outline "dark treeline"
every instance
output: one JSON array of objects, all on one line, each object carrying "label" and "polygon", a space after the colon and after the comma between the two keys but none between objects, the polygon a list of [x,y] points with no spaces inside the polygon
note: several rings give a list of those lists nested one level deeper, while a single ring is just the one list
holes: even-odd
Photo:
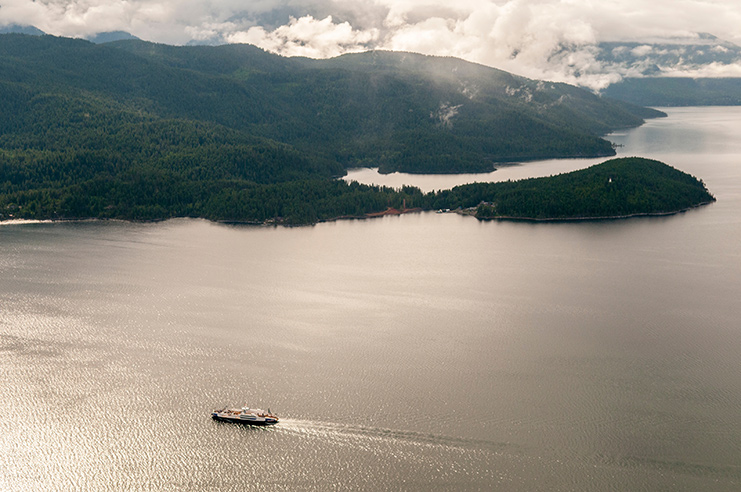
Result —
[{"label": "dark treeline", "polygon": [[616,217],[644,214],[672,213],[714,201],[714,197],[708,192],[703,183],[694,177],[658,161],[640,158],[619,158],[586,169],[550,177],[534,178],[513,182],[473,184],[455,188],[450,192],[456,197],[452,200],[457,206],[468,207],[478,206],[476,215],[481,218],[509,217],[535,219],[554,219]]},{"label": "dark treeline", "polygon": [[5,218],[13,217],[34,219],[113,218],[132,220],[151,220],[175,217],[202,217],[210,220],[260,223],[272,221],[288,224],[306,224],[343,217],[358,217],[392,208],[442,209],[475,208],[479,218],[508,217],[542,219],[625,216],[636,214],[671,213],[714,200],[702,183],[693,177],[657,161],[637,158],[612,159],[587,169],[547,178],[538,178],[512,182],[470,184],[439,192],[423,193],[417,188],[408,186],[398,189],[349,183],[340,180],[312,179],[262,184],[240,179],[183,180],[173,169],[131,170],[116,176],[102,173],[76,184],[65,186],[28,186],[6,182],[0,190],[0,206]]}]

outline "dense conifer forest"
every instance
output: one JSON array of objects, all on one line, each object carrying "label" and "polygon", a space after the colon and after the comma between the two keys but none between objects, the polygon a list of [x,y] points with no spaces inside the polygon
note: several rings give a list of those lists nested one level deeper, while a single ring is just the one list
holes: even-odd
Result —
[{"label": "dense conifer forest", "polygon": [[269,184],[260,184],[240,179],[183,180],[172,173],[154,170],[128,173],[116,179],[100,175],[81,183],[64,186],[33,187],[20,191],[7,191],[7,184],[0,193],[0,209],[5,211],[2,218],[50,219],[109,218],[132,220],[155,220],[173,217],[200,217],[218,221],[249,223],[308,224],[345,217],[361,218],[390,209],[400,210],[407,209],[425,210],[448,209],[465,211],[480,218],[506,218],[543,220],[621,217],[635,215],[672,213],[715,201],[701,181],[658,161],[638,158],[614,159],[587,169],[556,176],[510,182],[469,184],[442,191],[423,193],[417,188],[409,186],[396,189],[335,180],[308,179]]},{"label": "dense conifer forest", "polygon": [[[600,135],[615,129],[635,126],[662,113],[600,97],[572,86],[534,81],[459,60],[401,53],[371,52],[323,60],[281,58],[245,44],[213,47],[176,47],[129,40],[96,45],[85,40],[3,33],[0,37],[0,218],[66,219],[87,217],[150,220],[183,216],[245,222],[311,223],[343,216],[358,216],[404,206],[424,209],[470,207],[486,202],[494,215],[551,216],[550,208],[517,206],[531,184],[472,185],[427,195],[412,187],[395,190],[338,181],[348,167],[377,166],[383,172],[449,173],[491,171],[496,163],[540,158],[614,155],[614,149]],[[636,189],[629,201],[641,203],[634,213],[684,208],[707,200],[707,196],[690,203],[658,202],[636,198],[644,192]],[[573,201],[565,209],[584,216],[585,202]],[[640,175],[646,166],[635,164],[619,172]]]}]

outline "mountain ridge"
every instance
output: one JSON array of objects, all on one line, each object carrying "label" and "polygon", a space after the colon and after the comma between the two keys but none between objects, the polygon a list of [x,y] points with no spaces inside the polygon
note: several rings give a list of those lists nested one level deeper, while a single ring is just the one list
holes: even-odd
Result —
[{"label": "mountain ridge", "polygon": [[97,45],[81,40],[45,36],[32,39],[17,35],[7,35],[0,41],[0,66],[3,70],[3,82],[43,88],[45,92],[63,91],[82,97],[84,92],[161,117],[207,121],[293,146],[308,154],[316,153],[347,166],[378,165],[383,171],[432,172],[491,171],[495,162],[552,157],[612,156],[610,144],[598,136],[614,129],[640,125],[644,118],[661,114],[609,100],[571,86],[534,81],[469,62],[406,53],[370,52],[323,60],[282,58],[248,45],[176,47],[135,40],[118,41]]}]

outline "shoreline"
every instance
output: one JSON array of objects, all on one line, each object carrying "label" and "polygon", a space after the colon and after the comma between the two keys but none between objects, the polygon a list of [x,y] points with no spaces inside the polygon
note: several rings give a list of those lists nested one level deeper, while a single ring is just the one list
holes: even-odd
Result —
[{"label": "shoreline", "polygon": [[648,212],[610,216],[586,216],[553,218],[539,218],[506,216],[476,217],[475,211],[468,212],[461,210],[452,211],[461,215],[465,215],[473,217],[479,220],[484,220],[486,221],[493,220],[526,222],[573,222],[596,221],[604,221],[621,220],[633,218],[648,217],[662,217],[671,216],[687,212],[715,202],[715,200],[703,202],[693,206],[674,211],[660,212]]},{"label": "shoreline", "polygon": [[[389,208],[380,212],[375,212],[357,216],[348,215],[319,220],[315,222],[300,224],[292,224],[284,223],[273,218],[262,221],[214,220],[203,217],[173,217],[145,220],[133,220],[109,218],[93,218],[33,219],[18,219],[0,220],[0,226],[43,224],[54,224],[68,222],[116,222],[148,224],[180,219],[187,219],[202,220],[216,224],[250,226],[276,226],[293,227],[310,226],[318,224],[343,220],[362,220],[390,216],[397,216],[410,213],[435,212],[433,209],[427,210],[415,206],[415,208],[401,209]],[[499,221],[549,223],[570,222],[603,221],[623,220],[632,218],[649,217],[665,217],[679,214],[711,204],[716,200],[712,200],[679,210],[663,212],[650,212],[610,216],[587,216],[552,218],[540,218],[508,216],[477,217],[474,209],[459,209],[446,212],[474,218],[483,221]]]},{"label": "shoreline", "polygon": [[13,218],[13,219],[0,220],[0,226],[20,225],[31,224],[53,223],[56,222],[54,219],[17,219]]}]

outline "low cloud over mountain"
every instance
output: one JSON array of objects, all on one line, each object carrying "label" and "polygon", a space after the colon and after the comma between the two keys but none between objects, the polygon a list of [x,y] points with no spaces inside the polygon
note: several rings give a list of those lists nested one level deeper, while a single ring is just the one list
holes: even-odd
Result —
[{"label": "low cloud over mountain", "polygon": [[[741,39],[741,7],[736,0],[683,0],[680,7],[675,0],[595,2],[591,0],[461,0],[453,4],[443,0],[370,0],[364,3],[347,0],[257,0],[246,3],[233,0],[44,0],[5,0],[0,8],[0,26],[10,24],[34,25],[46,33],[87,38],[99,32],[126,31],[143,39],[173,44],[200,44],[249,43],[286,56],[331,57],[347,52],[382,49],[459,57],[534,78],[574,83],[598,90],[624,77],[661,75],[712,76],[738,76],[741,72],[738,43]],[[719,39],[695,33],[711,32]]]}]

